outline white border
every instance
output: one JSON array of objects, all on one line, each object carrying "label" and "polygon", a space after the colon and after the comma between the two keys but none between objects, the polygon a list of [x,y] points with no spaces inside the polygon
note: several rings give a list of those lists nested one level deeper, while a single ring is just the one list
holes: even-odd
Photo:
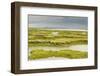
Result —
[{"label": "white border", "polygon": [[[21,43],[20,48],[20,68],[21,70],[30,69],[36,69],[51,68],[66,67],[84,66],[89,66],[94,65],[94,11],[79,10],[65,9],[46,8],[30,7],[21,7],[20,10],[20,18],[21,16],[20,23],[20,33],[21,31],[20,38],[20,45]],[[43,61],[45,60],[41,61],[28,61],[27,57],[28,55],[28,35],[27,37],[28,33],[28,14],[46,15],[51,15],[66,16],[77,16],[88,17],[88,44],[89,42],[88,47],[88,58],[86,59],[81,59],[65,60],[49,60]]]}]

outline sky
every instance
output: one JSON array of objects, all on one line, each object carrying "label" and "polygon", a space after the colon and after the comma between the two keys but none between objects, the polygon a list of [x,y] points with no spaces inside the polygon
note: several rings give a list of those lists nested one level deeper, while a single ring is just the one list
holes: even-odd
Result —
[{"label": "sky", "polygon": [[87,30],[88,28],[88,17],[82,17],[68,16],[52,16],[48,15],[50,16],[40,15],[28,15],[28,23],[29,27],[39,28],[43,28],[58,29],[76,29]]}]

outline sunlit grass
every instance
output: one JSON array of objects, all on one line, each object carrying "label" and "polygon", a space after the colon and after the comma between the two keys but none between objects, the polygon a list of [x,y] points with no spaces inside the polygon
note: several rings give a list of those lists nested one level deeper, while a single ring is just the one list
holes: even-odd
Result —
[{"label": "sunlit grass", "polygon": [[51,30],[39,29],[29,28],[28,39],[28,41],[29,47],[37,45],[40,46],[45,46],[43,45],[48,46],[63,46],[67,44],[67,45],[78,44],[87,44],[88,40],[87,42],[87,32],[83,31],[73,31],[61,30],[63,31],[59,30]]},{"label": "sunlit grass", "polygon": [[[88,39],[87,35],[88,35],[87,31],[73,31],[69,30],[71,31],[67,30],[51,30],[43,29],[29,28],[28,31],[28,46],[29,48],[33,46],[35,47],[35,45],[38,49],[38,46],[42,46],[44,47],[48,46],[53,47],[60,47],[62,48],[67,46],[83,44],[87,44],[88,42],[87,38]],[[39,59],[43,58],[54,57],[62,57],[72,59],[78,59],[87,58],[88,54],[87,52],[83,52],[86,50],[83,51],[71,50],[66,49],[66,50],[55,51],[57,50],[54,51],[50,50],[51,51],[42,50],[44,49],[36,50],[33,49],[30,53],[29,51],[29,60]]]},{"label": "sunlit grass", "polygon": [[39,59],[51,57],[61,57],[71,59],[78,59],[87,58],[88,54],[87,52],[78,51],[74,50],[64,50],[56,51],[52,51],[38,50],[32,50],[29,54],[29,60]]}]

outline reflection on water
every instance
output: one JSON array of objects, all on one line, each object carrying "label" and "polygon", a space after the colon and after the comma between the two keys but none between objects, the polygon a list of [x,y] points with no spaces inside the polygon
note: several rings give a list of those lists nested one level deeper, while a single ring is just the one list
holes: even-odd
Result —
[{"label": "reflection on water", "polygon": [[69,47],[68,48],[68,49],[75,50],[84,51],[88,51],[88,46],[86,45],[73,45]]},{"label": "reflection on water", "polygon": [[37,49],[42,49],[47,51],[52,50],[53,51],[66,50],[67,49],[71,50],[75,50],[79,51],[77,50],[82,51],[88,51],[88,45],[84,44],[80,45],[72,45],[68,47],[69,46],[63,47],[51,47],[47,46],[43,47],[44,46],[31,47],[30,46],[29,51]]}]

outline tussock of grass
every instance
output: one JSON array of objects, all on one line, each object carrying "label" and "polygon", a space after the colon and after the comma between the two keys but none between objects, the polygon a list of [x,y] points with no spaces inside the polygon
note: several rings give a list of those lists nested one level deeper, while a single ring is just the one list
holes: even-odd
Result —
[{"label": "tussock of grass", "polygon": [[29,60],[42,59],[42,58],[55,57],[62,57],[72,59],[76,59],[87,58],[88,57],[88,53],[86,52],[79,51],[73,50],[75,51],[71,50],[64,50],[56,51],[52,51],[38,50],[34,50],[30,52],[29,55]]}]

